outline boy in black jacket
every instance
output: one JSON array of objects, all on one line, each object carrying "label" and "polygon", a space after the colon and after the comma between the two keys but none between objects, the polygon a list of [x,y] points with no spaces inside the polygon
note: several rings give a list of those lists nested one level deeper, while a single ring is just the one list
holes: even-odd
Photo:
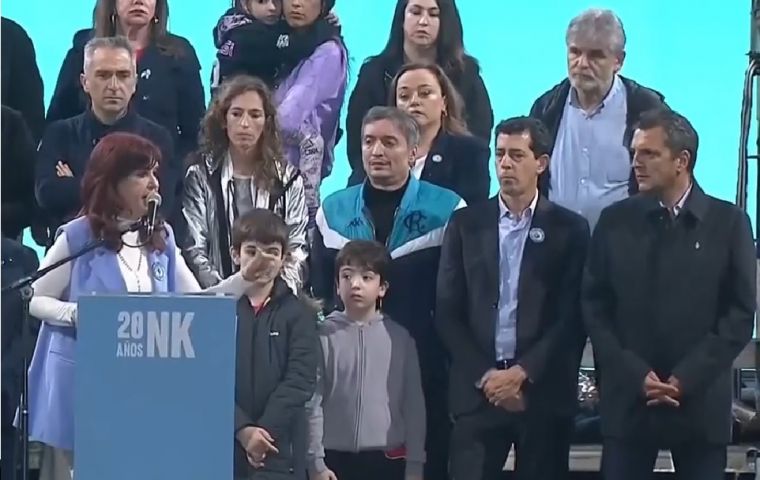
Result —
[{"label": "boy in black jacket", "polygon": [[[226,79],[235,75],[244,74],[259,77],[273,88],[277,78],[283,78],[302,60],[309,57],[319,45],[339,34],[337,18],[329,16],[319,20],[310,27],[298,32],[293,31],[281,17],[282,11],[282,0],[276,0],[236,0],[235,7],[229,9],[222,15],[213,31],[214,43],[217,50],[217,58],[212,75],[212,92]],[[335,0],[324,0],[324,7],[328,12],[334,4]]]},{"label": "boy in black jacket", "polygon": [[317,309],[295,296],[279,275],[288,246],[288,227],[280,217],[266,209],[254,209],[237,219],[233,225],[231,254],[234,262],[239,266],[258,261],[260,275],[248,295],[241,298],[238,304],[235,428],[236,445],[235,458],[235,479],[292,479],[305,477],[306,433],[306,403],[314,393],[318,358]]}]

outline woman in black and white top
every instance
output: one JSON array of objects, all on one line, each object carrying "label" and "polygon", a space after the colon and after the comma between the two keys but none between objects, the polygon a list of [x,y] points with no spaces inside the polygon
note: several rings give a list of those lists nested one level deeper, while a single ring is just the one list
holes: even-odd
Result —
[{"label": "woman in black and white top", "polygon": [[231,228],[233,220],[253,208],[267,208],[281,216],[290,227],[290,244],[282,275],[286,282],[295,293],[303,286],[304,268],[307,255],[307,228],[308,218],[303,181],[298,171],[287,163],[282,155],[276,120],[276,111],[268,88],[262,80],[248,76],[236,76],[223,83],[213,100],[201,124],[201,147],[196,161],[188,170],[185,181],[183,200],[183,211],[189,233],[185,250],[186,258],[202,286],[208,287],[217,283],[234,272],[235,268],[229,252]]}]

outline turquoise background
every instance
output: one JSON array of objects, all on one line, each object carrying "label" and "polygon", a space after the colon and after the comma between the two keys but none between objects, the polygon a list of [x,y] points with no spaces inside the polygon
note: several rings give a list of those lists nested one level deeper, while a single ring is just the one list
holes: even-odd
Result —
[{"label": "turquoise background", "polygon": [[[527,113],[534,99],[566,75],[564,35],[569,19],[590,6],[614,9],[623,20],[628,38],[627,57],[622,73],[663,93],[670,106],[687,116],[700,134],[700,147],[695,176],[710,194],[733,201],[735,196],[741,96],[749,46],[751,0],[621,0],[590,3],[584,0],[534,0],[527,2],[508,0],[459,0],[467,50],[480,61],[483,76],[489,91],[496,120]],[[4,0],[2,14],[19,22],[29,33],[34,41],[45,85],[46,102],[52,94],[59,68],[75,31],[90,26],[93,1]],[[396,0],[339,0],[336,5],[351,58],[349,93],[353,88],[361,63],[366,57],[380,51],[385,44]],[[224,0],[171,0],[170,30],[189,39],[194,46],[203,66],[202,77],[207,86],[214,55],[211,30],[229,2]],[[333,174],[323,184],[323,195],[345,186],[348,173],[344,141],[338,147]],[[754,213],[755,162],[750,167],[751,186],[749,210]]]}]

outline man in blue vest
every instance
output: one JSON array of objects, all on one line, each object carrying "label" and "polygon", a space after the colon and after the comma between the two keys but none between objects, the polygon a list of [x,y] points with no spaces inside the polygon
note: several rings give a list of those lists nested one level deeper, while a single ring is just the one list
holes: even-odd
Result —
[{"label": "man in blue vest", "polygon": [[416,179],[409,171],[415,161],[420,128],[410,115],[394,107],[373,107],[364,118],[362,129],[362,156],[367,178],[364,183],[337,192],[326,198],[317,213],[315,235],[311,257],[312,271],[311,281],[314,295],[324,300],[326,309],[331,310],[336,306],[335,271],[334,262],[338,251],[351,240],[375,240],[385,244],[392,257],[388,279],[390,287],[381,308],[409,331],[417,344],[427,411],[427,446],[426,479],[447,479],[447,462],[450,425],[446,401],[447,391],[447,354],[434,330],[435,288],[442,240],[445,228],[453,212],[464,205],[462,199],[452,191]]}]

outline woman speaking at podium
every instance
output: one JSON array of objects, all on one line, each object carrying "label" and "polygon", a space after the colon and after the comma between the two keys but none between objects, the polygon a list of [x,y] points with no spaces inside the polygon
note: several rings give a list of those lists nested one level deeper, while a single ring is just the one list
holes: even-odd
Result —
[{"label": "woman speaking at podium", "polygon": [[[77,318],[77,298],[84,293],[142,293],[200,292],[201,288],[185,262],[175,241],[171,228],[159,218],[152,229],[144,219],[149,212],[149,199],[156,199],[159,184],[156,174],[161,155],[157,147],[142,137],[125,133],[113,133],[103,138],[93,150],[82,180],[82,210],[79,217],[62,226],[55,242],[41,263],[43,268],[82,250],[88,244],[99,239],[103,240],[103,245],[64,265],[36,281],[33,286],[35,292],[30,305],[30,314],[43,321],[29,372],[29,426],[30,440],[44,443],[46,447],[40,480],[72,479],[74,431],[74,360]],[[272,267],[258,259],[241,268],[241,272],[206,290],[242,296],[259,274]]]}]

